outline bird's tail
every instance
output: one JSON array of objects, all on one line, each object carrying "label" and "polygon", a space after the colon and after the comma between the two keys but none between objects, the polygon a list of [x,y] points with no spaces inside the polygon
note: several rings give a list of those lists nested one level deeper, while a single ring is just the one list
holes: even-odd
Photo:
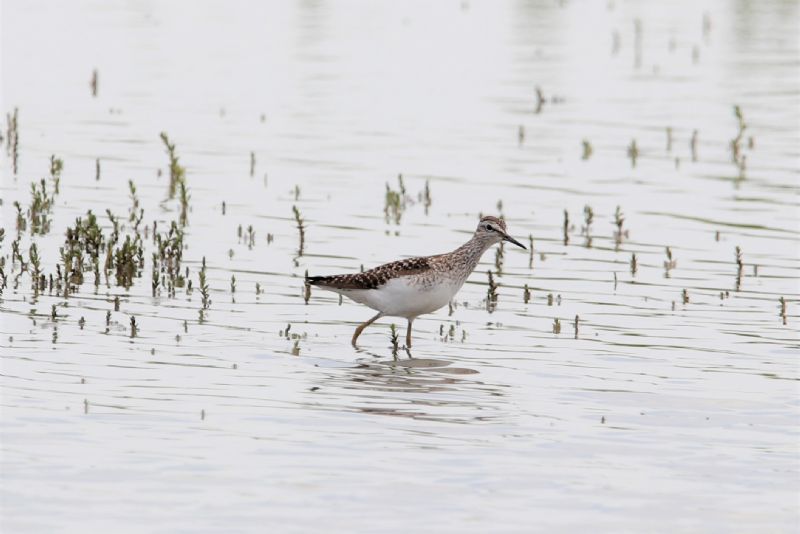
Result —
[{"label": "bird's tail", "polygon": [[305,280],[306,284],[315,286],[335,291],[341,290],[358,289],[367,289],[359,279],[362,274],[348,275],[312,276],[307,276]]},{"label": "bird's tail", "polygon": [[318,286],[322,286],[329,285],[332,281],[332,277],[328,276],[307,276],[305,280],[307,284]]}]

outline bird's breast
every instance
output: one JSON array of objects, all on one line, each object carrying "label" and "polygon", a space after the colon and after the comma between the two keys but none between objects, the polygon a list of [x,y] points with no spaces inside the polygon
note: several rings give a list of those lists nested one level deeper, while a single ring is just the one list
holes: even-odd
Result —
[{"label": "bird's breast", "polygon": [[412,317],[432,312],[448,304],[460,288],[464,281],[448,278],[436,279],[432,277],[418,276],[406,276],[392,279],[376,290],[370,290],[364,294],[365,304],[389,316]]}]

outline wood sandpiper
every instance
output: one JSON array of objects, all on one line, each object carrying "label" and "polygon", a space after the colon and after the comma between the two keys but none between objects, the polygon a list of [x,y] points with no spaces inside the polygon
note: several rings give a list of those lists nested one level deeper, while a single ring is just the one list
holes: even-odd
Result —
[{"label": "wood sandpiper", "polygon": [[450,302],[476,267],[484,252],[501,241],[508,241],[526,250],[526,247],[507,234],[505,222],[497,217],[485,216],[481,220],[471,239],[454,251],[438,255],[405,259],[385,264],[361,273],[326,276],[312,276],[307,278],[307,283],[345,296],[356,302],[378,311],[376,315],[356,328],[351,343],[355,346],[359,336],[366,327],[380,318],[388,316],[405,318],[408,324],[406,336],[406,347],[411,348],[412,323],[416,317],[435,311]]}]

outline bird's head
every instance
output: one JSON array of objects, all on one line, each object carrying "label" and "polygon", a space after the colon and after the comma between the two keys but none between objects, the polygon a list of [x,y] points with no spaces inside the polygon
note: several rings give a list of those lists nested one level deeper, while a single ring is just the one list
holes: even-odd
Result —
[{"label": "bird's head", "polygon": [[484,216],[481,219],[475,232],[475,237],[491,246],[502,241],[508,241],[526,250],[524,245],[506,233],[506,226],[503,220],[493,216]]}]

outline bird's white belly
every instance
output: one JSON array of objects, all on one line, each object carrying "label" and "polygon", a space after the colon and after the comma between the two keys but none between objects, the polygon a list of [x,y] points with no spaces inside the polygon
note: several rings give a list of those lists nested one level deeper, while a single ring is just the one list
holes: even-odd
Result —
[{"label": "bird's white belly", "polygon": [[402,277],[390,280],[378,289],[341,291],[344,295],[359,303],[364,304],[388,316],[413,317],[432,312],[448,304],[458,291],[462,284],[455,281],[446,281],[428,285],[415,283],[411,277]]}]

